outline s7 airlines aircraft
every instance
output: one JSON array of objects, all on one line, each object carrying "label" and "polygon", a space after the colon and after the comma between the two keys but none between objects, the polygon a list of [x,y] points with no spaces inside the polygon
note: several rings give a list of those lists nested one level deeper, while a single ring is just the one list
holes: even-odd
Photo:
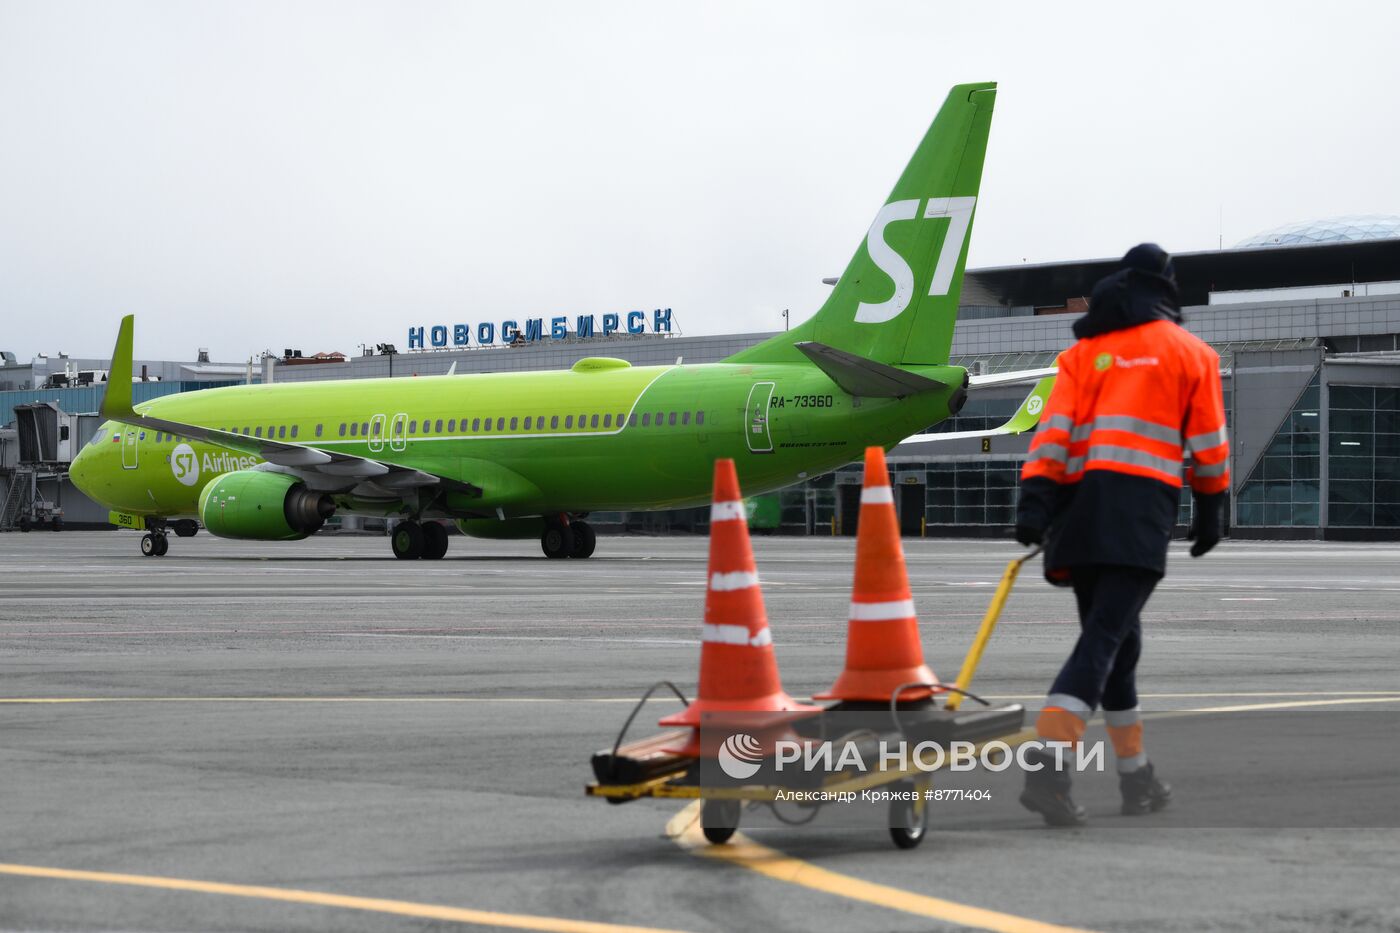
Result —
[{"label": "s7 airlines aircraft", "polygon": [[996,91],[994,83],[955,86],[823,307],[809,321],[715,364],[635,367],[618,359],[582,358],[570,370],[241,386],[170,395],[132,407],[133,317],[122,320],[101,412],[107,420],[71,466],[71,477],[84,492],[112,510],[113,524],[146,530],[141,552],[158,557],[168,550],[167,529],[189,534],[196,518],[218,537],[288,541],[312,534],[334,513],[397,517],[392,548],[396,558],[442,558],[449,542],[441,520],[455,520],[463,533],[486,538],[539,538],[546,556],[587,558],[596,540],[584,517],[592,511],[675,508],[707,502],[714,458],[733,457],[746,492],[777,489],[859,458],[867,445],[891,446],[957,412],[977,385],[1042,379],[1015,418],[993,433],[1018,433],[1036,424],[1053,369],[978,378],[947,362]]}]

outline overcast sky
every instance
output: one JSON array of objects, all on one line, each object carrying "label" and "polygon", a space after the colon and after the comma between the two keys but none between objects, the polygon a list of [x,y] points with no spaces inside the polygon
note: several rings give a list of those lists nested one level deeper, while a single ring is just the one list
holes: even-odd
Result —
[{"label": "overcast sky", "polygon": [[360,342],[404,342],[408,326],[670,307],[686,335],[780,329],[783,307],[798,321],[816,310],[827,291],[819,279],[840,273],[952,83],[1001,82],[969,261],[972,267],[1114,255],[1147,238],[1175,251],[1208,249],[1290,221],[1361,212],[1400,213],[1400,62],[1394,4],[860,3],[69,2],[0,0],[0,350],[107,356],[121,313],[136,312],[138,356],[187,360],[206,345],[216,360],[236,361],[267,348],[356,352]]}]

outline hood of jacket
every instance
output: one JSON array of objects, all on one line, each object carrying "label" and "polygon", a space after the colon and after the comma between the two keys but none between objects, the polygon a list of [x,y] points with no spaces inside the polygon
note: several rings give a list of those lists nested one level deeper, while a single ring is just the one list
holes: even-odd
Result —
[{"label": "hood of jacket", "polygon": [[1077,338],[1088,338],[1158,320],[1169,320],[1180,325],[1182,318],[1179,294],[1170,256],[1157,245],[1148,243],[1135,247],[1124,256],[1120,269],[1097,282],[1092,290],[1087,314],[1073,325],[1073,332]]}]

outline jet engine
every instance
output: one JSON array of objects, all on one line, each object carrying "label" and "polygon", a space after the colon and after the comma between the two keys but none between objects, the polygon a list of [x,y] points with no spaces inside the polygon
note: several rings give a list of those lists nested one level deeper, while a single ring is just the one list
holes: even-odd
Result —
[{"label": "jet engine", "polygon": [[221,475],[206,485],[200,496],[199,513],[201,521],[213,535],[228,538],[258,540],[298,540],[316,532],[335,511],[334,503],[329,495],[312,491],[301,481],[285,474],[253,470],[240,470]]}]

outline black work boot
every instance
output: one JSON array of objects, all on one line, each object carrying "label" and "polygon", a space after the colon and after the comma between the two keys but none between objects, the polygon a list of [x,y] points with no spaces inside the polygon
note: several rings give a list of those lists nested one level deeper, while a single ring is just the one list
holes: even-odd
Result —
[{"label": "black work boot", "polygon": [[1141,815],[1161,810],[1169,805],[1172,794],[1170,786],[1156,777],[1150,761],[1137,770],[1119,775],[1122,800],[1122,814],[1127,815]]},{"label": "black work boot", "polygon": [[1041,814],[1047,824],[1053,826],[1079,826],[1084,824],[1087,818],[1085,810],[1074,802],[1070,796],[1071,779],[1066,771],[1056,769],[1055,755],[1040,751],[1026,753],[1025,758],[1028,765],[1041,764],[1041,770],[1027,770],[1025,787],[1019,799],[1021,804],[1027,809]]}]

